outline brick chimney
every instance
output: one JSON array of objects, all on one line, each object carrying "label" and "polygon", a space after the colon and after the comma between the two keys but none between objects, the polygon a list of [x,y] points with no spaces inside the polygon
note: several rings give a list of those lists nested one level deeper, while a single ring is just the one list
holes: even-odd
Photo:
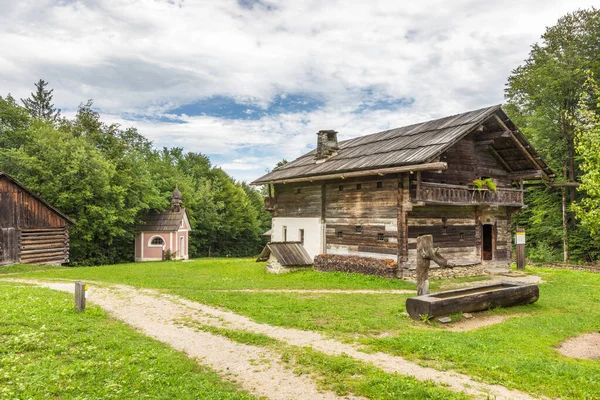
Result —
[{"label": "brick chimney", "polygon": [[333,130],[321,130],[317,132],[318,138],[317,147],[317,151],[316,160],[325,159],[337,154],[337,150],[339,150],[337,135],[338,132]]}]

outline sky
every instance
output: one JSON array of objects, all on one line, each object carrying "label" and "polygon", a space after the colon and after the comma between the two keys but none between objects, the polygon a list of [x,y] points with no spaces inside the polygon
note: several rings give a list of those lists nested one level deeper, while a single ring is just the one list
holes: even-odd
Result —
[{"label": "sky", "polygon": [[508,75],[527,58],[531,45],[539,41],[546,28],[555,24],[563,14],[600,4],[599,0],[506,0],[494,2],[479,0],[368,1],[169,0],[0,0],[0,96],[27,97],[41,77],[54,89],[54,104],[66,116],[73,116],[79,104],[91,99],[105,122],[137,127],[157,147],[182,147],[186,151],[201,152],[237,180],[253,181],[283,159],[291,160],[315,148],[317,130],[335,129],[340,140],[501,103]]}]

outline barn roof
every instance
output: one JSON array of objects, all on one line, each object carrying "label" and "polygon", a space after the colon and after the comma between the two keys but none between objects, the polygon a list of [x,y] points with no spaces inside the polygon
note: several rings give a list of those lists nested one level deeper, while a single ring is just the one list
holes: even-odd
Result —
[{"label": "barn roof", "polygon": [[261,253],[257,261],[266,261],[271,254],[277,259],[282,266],[304,266],[313,265],[313,260],[300,242],[275,242],[273,243],[268,243],[265,248]]},{"label": "barn roof", "polygon": [[75,222],[69,217],[65,214],[60,211],[42,198],[33,192],[24,185],[11,176],[6,173],[0,171],[0,179],[4,178],[12,182],[33,197],[39,201],[55,213],[64,219],[70,224],[75,225]]},{"label": "barn roof", "polygon": [[[359,137],[339,142],[338,154],[322,162],[316,162],[316,149],[278,168],[251,183],[259,185],[287,179],[356,171],[420,164],[432,162],[442,153],[468,134],[488,122],[491,127],[511,130],[515,138],[538,163],[540,168],[549,176],[554,176],[553,172],[535,151],[523,134],[519,132],[499,104],[481,109]],[[534,169],[521,152],[516,170]],[[519,154],[519,145],[514,141],[515,150]],[[504,128],[497,126],[501,123]]]},{"label": "barn roof", "polygon": [[155,211],[151,211],[144,217],[142,222],[138,227],[138,231],[177,231],[181,225],[182,220],[186,214],[185,208],[180,208],[179,211],[168,210],[159,212]]}]

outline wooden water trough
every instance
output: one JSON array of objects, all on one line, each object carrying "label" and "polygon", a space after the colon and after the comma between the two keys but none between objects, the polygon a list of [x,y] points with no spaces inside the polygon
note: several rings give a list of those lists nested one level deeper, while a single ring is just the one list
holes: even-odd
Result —
[{"label": "wooden water trough", "polygon": [[406,302],[406,310],[413,319],[421,319],[421,316],[436,317],[462,312],[475,312],[497,307],[507,307],[532,303],[539,299],[539,289],[537,285],[531,284],[502,282],[495,284],[463,289],[452,290],[408,298]]}]

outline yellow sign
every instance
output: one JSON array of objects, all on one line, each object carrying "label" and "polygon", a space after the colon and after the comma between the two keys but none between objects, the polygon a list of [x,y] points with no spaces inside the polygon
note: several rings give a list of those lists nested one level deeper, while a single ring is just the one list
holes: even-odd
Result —
[{"label": "yellow sign", "polygon": [[88,289],[88,285],[86,285],[88,284],[84,285],[84,291],[87,291]]}]

